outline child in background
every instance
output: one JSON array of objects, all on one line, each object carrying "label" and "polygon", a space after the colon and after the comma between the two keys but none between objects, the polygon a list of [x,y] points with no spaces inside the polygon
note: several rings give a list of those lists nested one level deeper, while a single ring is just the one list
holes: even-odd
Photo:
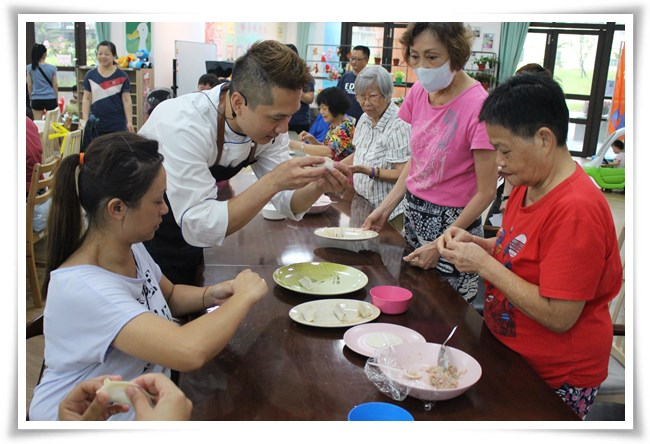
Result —
[{"label": "child in background", "polygon": [[613,150],[616,155],[615,158],[611,164],[612,166],[617,168],[621,168],[625,167],[625,151],[624,153],[625,146],[623,141],[619,140],[615,140],[611,146]]}]

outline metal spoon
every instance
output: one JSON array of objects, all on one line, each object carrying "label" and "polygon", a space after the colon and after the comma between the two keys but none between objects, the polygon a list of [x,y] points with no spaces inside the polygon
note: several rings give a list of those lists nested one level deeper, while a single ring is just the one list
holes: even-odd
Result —
[{"label": "metal spoon", "polygon": [[438,365],[446,370],[449,364],[448,359],[448,355],[446,347],[446,344],[453,335],[457,329],[457,325],[454,326],[449,335],[445,340],[440,348],[437,361]]}]

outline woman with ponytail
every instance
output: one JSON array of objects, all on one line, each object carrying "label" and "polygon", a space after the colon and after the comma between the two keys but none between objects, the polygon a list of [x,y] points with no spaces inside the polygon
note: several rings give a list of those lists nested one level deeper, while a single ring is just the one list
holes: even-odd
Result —
[{"label": "woman with ponytail", "polygon": [[[47,300],[44,313],[45,361],[47,367],[35,392],[30,408],[30,420],[56,420],[58,404],[77,383],[102,375],[120,375],[126,382],[146,373],[161,372],[169,376],[170,370],[189,371],[197,369],[213,358],[225,347],[252,306],[267,293],[268,287],[261,277],[249,270],[243,271],[232,280],[205,287],[175,285],[165,277],[141,243],[152,238],[168,208],[163,199],[166,188],[166,176],[157,142],[128,132],[118,132],[96,138],[85,153],[64,157],[56,174],[52,204],[48,221],[49,237],[46,274]],[[216,304],[221,307],[180,326],[172,318],[198,312]],[[111,419],[133,419],[133,411],[114,415]]]},{"label": "woman with ponytail", "polygon": [[42,44],[36,43],[32,49],[32,63],[27,66],[27,88],[28,94],[31,100],[31,106],[34,119],[39,120],[42,118],[43,110],[49,111],[55,109],[58,105],[57,101],[58,95],[57,68],[53,65],[45,63],[47,52],[47,48]]}]

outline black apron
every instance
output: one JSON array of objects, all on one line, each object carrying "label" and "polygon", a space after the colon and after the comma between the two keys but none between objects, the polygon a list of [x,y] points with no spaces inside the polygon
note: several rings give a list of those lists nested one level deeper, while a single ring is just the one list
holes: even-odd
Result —
[{"label": "black apron", "polygon": [[[184,240],[181,230],[176,221],[166,193],[163,198],[169,209],[168,213],[162,217],[162,221],[152,240],[143,243],[166,277],[175,284],[201,285],[202,281],[204,259],[203,254],[203,248],[190,245]],[[217,112],[218,118],[218,131],[217,142],[218,154],[215,164],[208,168],[215,181],[215,187],[217,182],[228,180],[232,178],[244,168],[256,162],[255,154],[257,144],[253,142],[248,158],[234,166],[220,166],[219,162],[223,151],[225,127],[225,118],[222,113]],[[228,90],[228,84],[222,88],[222,93]]]}]

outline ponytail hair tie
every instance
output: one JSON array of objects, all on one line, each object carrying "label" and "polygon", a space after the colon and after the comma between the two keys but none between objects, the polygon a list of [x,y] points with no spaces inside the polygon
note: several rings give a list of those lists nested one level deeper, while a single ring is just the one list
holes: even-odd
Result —
[{"label": "ponytail hair tie", "polygon": [[84,162],[84,152],[80,152],[82,153],[79,153],[79,165],[82,166]]}]

